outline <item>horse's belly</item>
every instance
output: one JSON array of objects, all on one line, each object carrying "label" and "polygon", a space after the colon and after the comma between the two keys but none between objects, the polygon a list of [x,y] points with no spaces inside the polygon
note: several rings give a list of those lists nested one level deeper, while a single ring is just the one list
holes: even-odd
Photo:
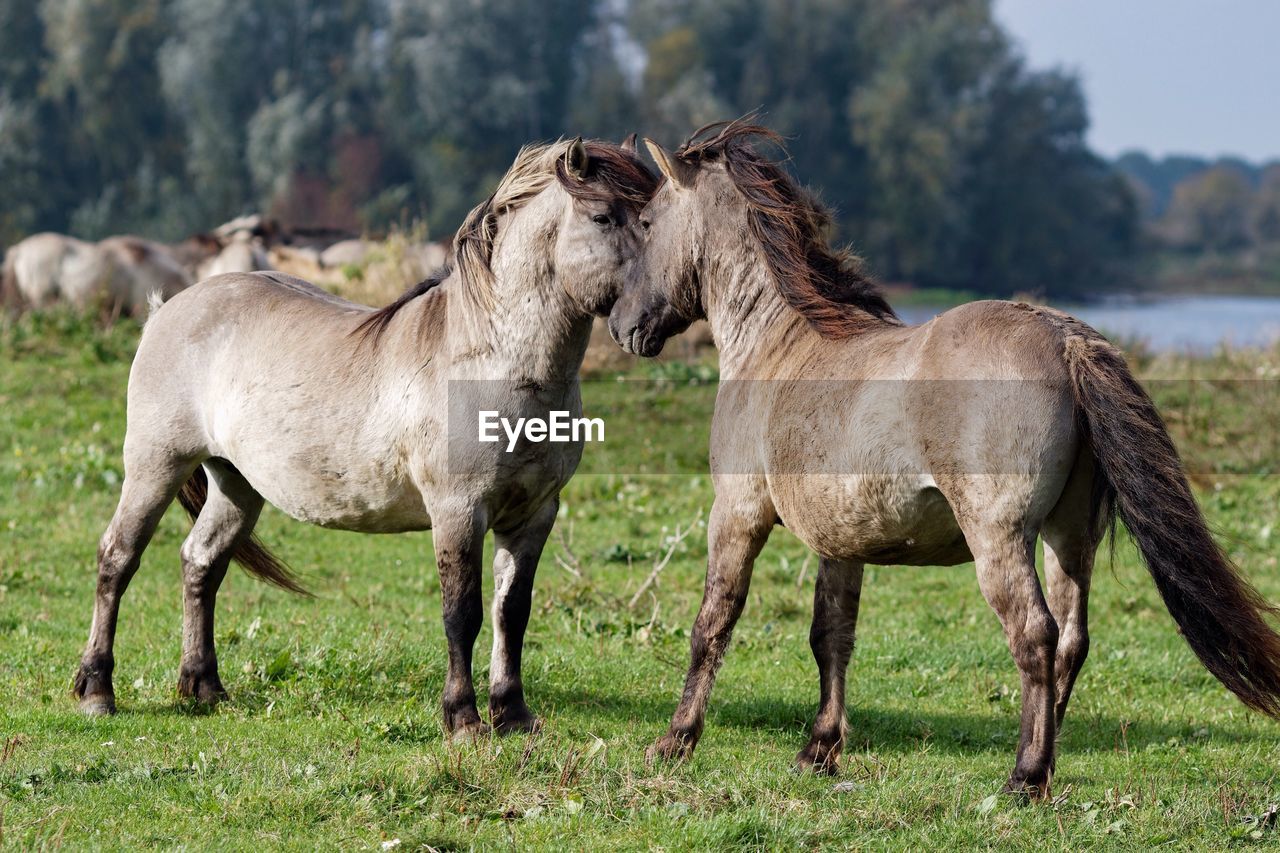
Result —
[{"label": "horse's belly", "polygon": [[373,533],[390,533],[429,529],[432,521],[417,488],[391,489],[388,483],[375,483],[363,488],[332,487],[318,493],[298,494],[283,493],[276,498],[267,498],[275,505],[296,519],[328,528]]},{"label": "horse's belly", "polygon": [[399,532],[430,528],[431,521],[420,492],[408,478],[388,465],[379,465],[377,460],[362,460],[357,464],[337,464],[333,461],[304,455],[275,457],[233,452],[229,459],[267,501],[295,519],[328,528],[368,532]]},{"label": "horse's belly", "polygon": [[828,557],[875,564],[924,565],[952,565],[973,559],[949,504],[928,478],[914,475],[810,476],[769,479],[775,503],[785,525],[817,553]]}]

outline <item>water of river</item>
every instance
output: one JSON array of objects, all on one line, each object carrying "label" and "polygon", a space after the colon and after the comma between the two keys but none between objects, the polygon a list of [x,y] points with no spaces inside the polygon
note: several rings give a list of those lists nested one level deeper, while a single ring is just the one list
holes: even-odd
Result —
[{"label": "water of river", "polygon": [[[1235,296],[1180,296],[1133,299],[1117,299],[1086,305],[1065,305],[1060,306],[1119,342],[1142,339],[1155,351],[1209,352],[1223,344],[1238,347],[1270,346],[1280,340],[1280,298]],[[908,323],[923,323],[944,309],[930,306],[911,306],[898,309],[899,315]]]}]

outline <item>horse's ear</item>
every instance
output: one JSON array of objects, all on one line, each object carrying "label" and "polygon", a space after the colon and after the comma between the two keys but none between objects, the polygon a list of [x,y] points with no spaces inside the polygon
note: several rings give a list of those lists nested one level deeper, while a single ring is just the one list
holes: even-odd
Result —
[{"label": "horse's ear", "polygon": [[657,143],[646,137],[644,141],[647,148],[663,175],[677,188],[686,188],[692,186],[694,167],[674,156]]},{"label": "horse's ear", "polygon": [[570,145],[565,154],[565,164],[567,173],[580,181],[586,178],[589,162],[589,156],[580,135]]},{"label": "horse's ear", "polygon": [[620,146],[626,152],[634,154],[637,149],[637,134],[633,132],[623,140]]}]

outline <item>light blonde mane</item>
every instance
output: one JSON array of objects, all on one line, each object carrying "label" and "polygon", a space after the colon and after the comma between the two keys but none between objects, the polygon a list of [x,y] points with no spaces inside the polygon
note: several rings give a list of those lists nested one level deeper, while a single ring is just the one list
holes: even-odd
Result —
[{"label": "light blonde mane", "polygon": [[356,334],[377,336],[398,311],[448,278],[454,271],[458,272],[464,288],[487,310],[495,308],[494,283],[491,261],[501,216],[520,210],[555,181],[573,197],[613,203],[620,202],[638,211],[651,197],[656,188],[656,180],[632,149],[597,140],[587,140],[584,144],[589,159],[586,174],[569,174],[565,164],[565,155],[572,143],[562,139],[552,143],[530,144],[521,148],[512,164],[488,199],[470,211],[454,237],[452,254],[447,265],[405,292],[394,302],[372,314],[355,330]]},{"label": "light blonde mane", "polygon": [[490,264],[499,221],[503,215],[517,211],[557,180],[556,165],[567,150],[569,143],[563,139],[552,143],[526,145],[520,149],[512,165],[490,197],[470,211],[454,238],[454,256],[456,267],[463,279],[486,303],[492,299],[493,274]]}]

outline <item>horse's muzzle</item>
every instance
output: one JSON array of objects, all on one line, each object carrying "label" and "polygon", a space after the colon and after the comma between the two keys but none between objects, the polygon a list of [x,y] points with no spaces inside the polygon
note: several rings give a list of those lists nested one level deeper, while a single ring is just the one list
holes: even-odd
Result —
[{"label": "horse's muzzle", "polygon": [[638,324],[630,324],[625,330],[621,327],[616,318],[611,316],[608,325],[611,336],[614,340],[625,352],[647,358],[653,357],[659,354],[663,348],[665,341],[662,337],[648,333]]}]

